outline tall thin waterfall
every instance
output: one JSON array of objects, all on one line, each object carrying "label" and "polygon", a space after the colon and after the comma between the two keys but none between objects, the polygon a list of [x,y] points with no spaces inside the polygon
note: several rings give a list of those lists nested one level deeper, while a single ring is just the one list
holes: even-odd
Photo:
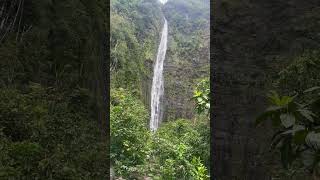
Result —
[{"label": "tall thin waterfall", "polygon": [[161,102],[164,90],[163,69],[163,64],[165,57],[167,48],[167,44],[168,28],[167,21],[165,18],[164,23],[164,27],[163,27],[161,39],[157,54],[157,58],[154,67],[154,71],[152,84],[151,95],[151,112],[150,127],[151,131],[156,131],[158,127],[160,122],[161,122],[162,114]]}]

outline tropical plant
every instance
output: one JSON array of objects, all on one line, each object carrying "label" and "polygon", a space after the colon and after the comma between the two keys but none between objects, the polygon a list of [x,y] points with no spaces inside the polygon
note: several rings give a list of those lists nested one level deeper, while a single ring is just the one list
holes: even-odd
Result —
[{"label": "tropical plant", "polygon": [[121,88],[116,90],[112,90],[111,95],[110,111],[111,129],[111,142],[110,146],[111,150],[111,159],[112,163],[115,167],[116,174],[127,177],[131,177],[133,173],[139,171],[137,166],[145,164],[149,150],[150,133],[147,127],[147,123],[149,115],[143,105],[140,101],[125,90]]},{"label": "tropical plant", "polygon": [[150,155],[151,161],[149,161],[154,163],[152,169],[149,171],[155,176],[161,179],[193,179],[197,180],[204,179],[208,179],[208,173],[207,168],[204,164],[204,160],[209,159],[207,154],[202,152],[203,149],[199,149],[202,143],[206,143],[208,146],[201,146],[205,148],[205,151],[209,151],[208,150],[209,143],[205,137],[202,137],[202,134],[198,131],[197,124],[193,124],[190,120],[180,119],[175,121],[171,121],[165,124],[161,127],[158,130],[154,135],[151,147],[153,148]]},{"label": "tropical plant", "polygon": [[[256,121],[257,125],[266,120],[271,120],[274,128],[276,132],[272,138],[271,149],[276,150],[280,152],[281,160],[282,164],[285,169],[290,169],[295,161],[301,161],[304,168],[308,169],[316,175],[319,171],[320,153],[320,100],[320,92],[319,94],[320,87],[313,87],[299,94],[298,93],[293,96],[280,96],[274,91],[269,94],[268,98],[270,102],[270,106],[266,110],[266,111],[259,116]],[[310,101],[310,96],[314,97]]]},{"label": "tropical plant", "polygon": [[196,107],[195,108],[198,114],[205,113],[209,113],[210,105],[210,84],[209,79],[202,79],[197,85],[194,91],[194,94],[192,99],[195,101],[196,105]]}]

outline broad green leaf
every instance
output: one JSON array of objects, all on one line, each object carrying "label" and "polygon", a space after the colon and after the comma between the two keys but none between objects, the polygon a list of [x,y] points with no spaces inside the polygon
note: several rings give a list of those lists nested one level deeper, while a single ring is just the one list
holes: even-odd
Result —
[{"label": "broad green leaf", "polygon": [[295,123],[295,117],[291,114],[281,114],[280,117],[282,125],[286,128],[288,128],[294,125]]},{"label": "broad green leaf", "polygon": [[295,98],[288,96],[283,96],[280,101],[278,105],[280,106],[284,106],[289,104],[291,102],[293,102],[291,101]]},{"label": "broad green leaf", "polygon": [[280,101],[280,99],[278,93],[275,91],[270,91],[268,95],[266,96],[268,97],[270,102],[273,104],[278,105]]},{"label": "broad green leaf", "polygon": [[210,109],[210,103],[206,103],[206,108]]},{"label": "broad green leaf", "polygon": [[320,150],[320,133],[310,132],[306,137],[306,144],[312,147],[317,150]]},{"label": "broad green leaf", "polygon": [[201,91],[197,91],[197,89],[194,93],[194,97],[198,97],[202,95],[202,92]]}]

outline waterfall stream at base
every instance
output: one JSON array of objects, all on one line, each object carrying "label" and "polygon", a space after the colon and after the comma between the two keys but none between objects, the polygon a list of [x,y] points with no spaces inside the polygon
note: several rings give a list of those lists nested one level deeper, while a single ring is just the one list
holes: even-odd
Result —
[{"label": "waterfall stream at base", "polygon": [[151,109],[150,130],[152,131],[156,131],[162,119],[162,113],[161,102],[164,91],[163,65],[165,58],[167,48],[167,44],[168,28],[167,21],[168,20],[164,19],[164,24],[161,37],[160,44],[158,49],[156,61],[154,67],[154,71],[152,84],[151,93]]}]

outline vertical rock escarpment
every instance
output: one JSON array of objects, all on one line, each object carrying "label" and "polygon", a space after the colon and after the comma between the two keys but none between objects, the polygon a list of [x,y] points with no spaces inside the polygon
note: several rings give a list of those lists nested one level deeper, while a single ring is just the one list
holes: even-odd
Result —
[{"label": "vertical rock escarpment", "polygon": [[151,110],[150,129],[153,131],[157,130],[158,127],[161,121],[162,115],[162,99],[164,91],[163,67],[163,66],[166,54],[167,46],[168,26],[167,21],[165,18],[164,23],[160,44],[158,50],[156,61],[154,67],[153,78],[151,92]]},{"label": "vertical rock escarpment", "polygon": [[163,121],[168,121],[175,120],[179,118],[192,119],[195,114],[193,101],[189,100],[193,97],[193,89],[200,79],[209,77],[209,12],[209,1],[187,0],[177,0],[173,1],[169,1],[164,5],[163,10],[170,25],[168,39],[168,47],[166,60],[164,63],[164,85],[165,89],[164,100],[164,114]]}]

